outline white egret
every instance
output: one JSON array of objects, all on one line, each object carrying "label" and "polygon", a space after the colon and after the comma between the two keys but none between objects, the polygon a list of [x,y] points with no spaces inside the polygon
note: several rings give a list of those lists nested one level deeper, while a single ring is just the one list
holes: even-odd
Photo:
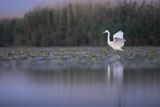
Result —
[{"label": "white egret", "polygon": [[123,51],[122,47],[124,46],[124,42],[127,41],[123,38],[123,34],[125,34],[121,31],[118,32],[113,35],[113,41],[110,40],[110,32],[107,30],[106,30],[102,33],[108,33],[108,45],[114,49],[115,50]]}]

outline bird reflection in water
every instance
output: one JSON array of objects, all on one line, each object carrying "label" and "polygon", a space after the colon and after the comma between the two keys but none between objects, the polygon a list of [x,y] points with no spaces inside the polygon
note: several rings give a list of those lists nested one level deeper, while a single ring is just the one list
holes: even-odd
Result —
[{"label": "bird reflection in water", "polygon": [[108,88],[109,88],[111,93],[114,93],[116,100],[117,98],[117,103],[119,106],[123,106],[124,104],[123,95],[124,97],[123,93],[124,95],[123,90],[123,79],[124,69],[123,65],[120,60],[116,57],[110,57],[109,59],[109,63],[107,65],[105,69],[105,72],[107,80],[106,79],[107,83],[106,81]]}]

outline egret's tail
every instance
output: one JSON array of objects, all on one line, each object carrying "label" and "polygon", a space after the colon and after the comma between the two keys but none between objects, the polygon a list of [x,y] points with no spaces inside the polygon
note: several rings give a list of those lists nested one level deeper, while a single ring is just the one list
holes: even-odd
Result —
[{"label": "egret's tail", "polygon": [[118,49],[123,52],[124,52],[122,48]]}]

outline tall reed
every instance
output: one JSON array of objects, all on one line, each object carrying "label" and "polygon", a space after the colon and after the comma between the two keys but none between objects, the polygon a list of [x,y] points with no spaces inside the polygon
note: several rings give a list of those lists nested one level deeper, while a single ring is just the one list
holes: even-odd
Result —
[{"label": "tall reed", "polygon": [[9,20],[5,19],[0,21],[0,46],[102,46],[106,45],[106,37],[101,33],[106,29],[110,30],[112,35],[121,29],[124,33],[124,38],[127,40],[126,45],[160,45],[160,4],[157,3],[156,5],[143,3],[139,4],[135,2],[130,2],[122,1],[118,5],[114,6],[108,3],[104,4],[69,4],[65,6],[57,8],[36,8],[31,11],[26,13],[24,17],[19,19],[13,19]]}]

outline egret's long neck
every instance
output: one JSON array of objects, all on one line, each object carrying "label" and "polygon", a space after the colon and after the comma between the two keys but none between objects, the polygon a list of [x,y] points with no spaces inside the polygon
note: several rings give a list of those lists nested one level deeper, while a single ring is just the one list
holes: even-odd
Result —
[{"label": "egret's long neck", "polygon": [[107,35],[108,39],[108,42],[112,42],[110,40],[110,33],[111,32],[107,31],[108,37]]}]

